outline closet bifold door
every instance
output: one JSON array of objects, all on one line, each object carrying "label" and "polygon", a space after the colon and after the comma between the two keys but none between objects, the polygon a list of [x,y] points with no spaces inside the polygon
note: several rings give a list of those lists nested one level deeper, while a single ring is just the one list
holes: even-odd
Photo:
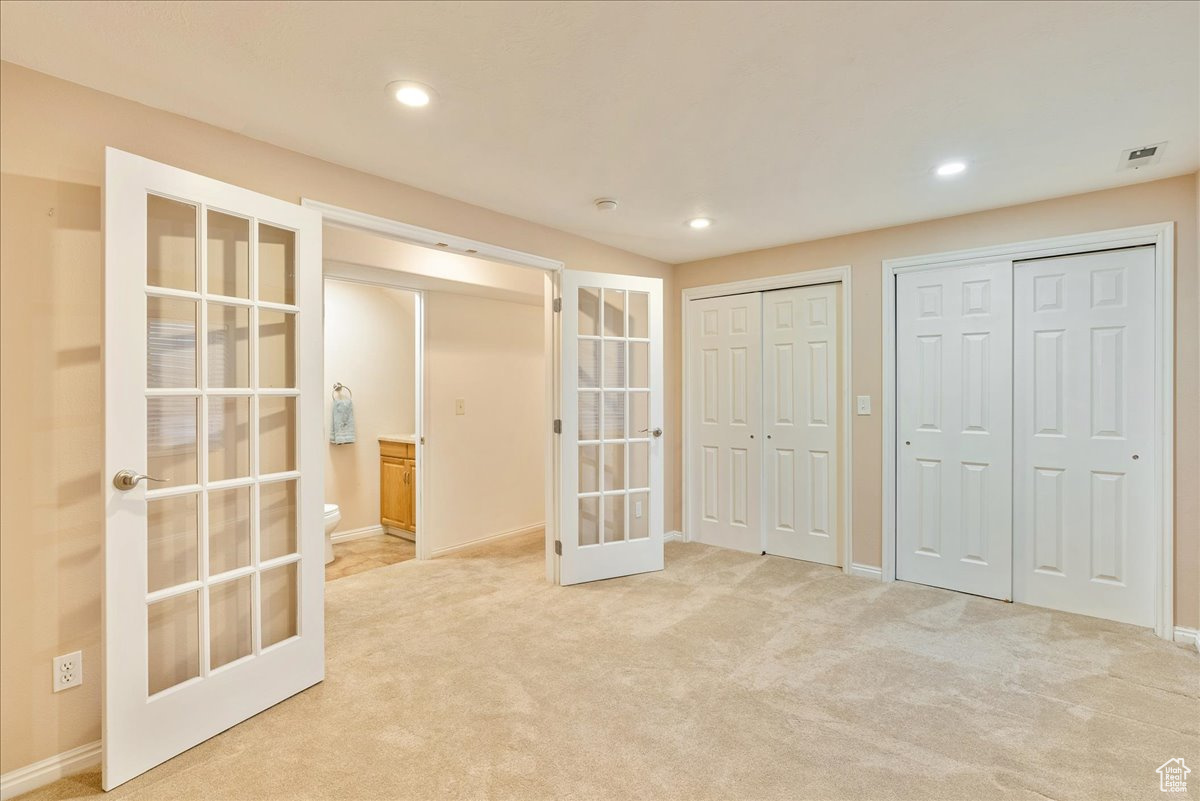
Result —
[{"label": "closet bifold door", "polygon": [[839,332],[840,284],[824,284],[764,292],[763,297],[763,381],[765,552],[840,567],[840,471],[838,453],[840,396],[838,367],[841,362]]},{"label": "closet bifold door", "polygon": [[689,470],[694,519],[693,539],[703,543],[761,554],[763,543],[761,524],[761,292],[694,300],[690,309],[689,387],[691,402]]},{"label": "closet bifold door", "polygon": [[899,274],[896,279],[897,486],[897,579],[1010,601],[1012,590],[1012,262],[1007,260],[982,264],[929,269]]},{"label": "closet bifold door", "polygon": [[1018,263],[1015,268],[1015,517],[1015,601],[1149,627],[1155,625],[1154,471],[1157,458],[1154,436],[1155,327],[1155,249],[1147,247],[1080,254]]}]

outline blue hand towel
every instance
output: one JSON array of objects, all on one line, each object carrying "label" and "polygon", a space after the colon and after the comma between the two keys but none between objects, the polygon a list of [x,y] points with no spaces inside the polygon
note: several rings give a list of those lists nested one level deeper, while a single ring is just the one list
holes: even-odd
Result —
[{"label": "blue hand towel", "polygon": [[349,444],[356,442],[356,434],[353,399],[334,399],[332,406],[330,440],[331,444]]}]

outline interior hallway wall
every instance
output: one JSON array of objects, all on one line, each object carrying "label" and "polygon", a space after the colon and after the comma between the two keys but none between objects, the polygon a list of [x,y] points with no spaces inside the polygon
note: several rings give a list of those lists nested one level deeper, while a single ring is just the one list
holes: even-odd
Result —
[{"label": "interior hallway wall", "polygon": [[[570,234],[376,177],[3,62],[0,66],[0,168],[4,207],[0,216],[3,347],[1,362],[3,459],[0,463],[0,632],[0,772],[6,772],[99,739],[100,689],[104,680],[99,649],[104,517],[102,497],[104,432],[102,338],[103,276],[100,205],[105,145],[114,147],[293,202],[305,197],[564,261],[568,268],[663,277],[666,297],[672,299],[671,266]],[[50,693],[51,658],[78,649],[84,652],[86,684],[62,693]],[[673,508],[674,477],[667,468],[668,508]],[[666,403],[673,404],[675,388],[667,388]],[[667,425],[668,448],[676,433]]]},{"label": "interior hallway wall", "polygon": [[[879,567],[882,555],[882,399],[883,365],[881,301],[882,260],[1168,221],[1175,221],[1176,295],[1175,318],[1175,458],[1176,480],[1175,525],[1175,625],[1194,628],[1200,625],[1200,275],[1198,271],[1198,176],[1188,175],[1124,187],[688,263],[676,266],[677,293],[686,288],[843,265],[852,267],[852,395],[871,395],[873,415],[851,417],[853,448],[853,562]],[[668,360],[668,385],[681,383],[681,360]],[[676,439],[675,472],[681,474],[681,447]],[[681,424],[683,411],[677,404],[672,415]],[[678,317],[672,328],[679,337]]]},{"label": "interior hallway wall", "polygon": [[[542,307],[454,294],[432,292],[425,294],[427,432],[424,469],[427,526],[432,553],[507,532],[545,523],[545,439],[549,417],[545,409],[544,313]],[[456,414],[456,400],[465,402],[465,415]]]},{"label": "interior hallway wall", "polygon": [[[415,429],[415,294],[405,290],[327,279],[325,283],[325,432],[326,436],[325,503],[337,503],[343,516],[337,531],[346,532],[380,525],[379,435],[410,435]],[[333,445],[328,441],[333,385],[338,381],[351,388],[354,405],[357,437],[354,444]]]}]

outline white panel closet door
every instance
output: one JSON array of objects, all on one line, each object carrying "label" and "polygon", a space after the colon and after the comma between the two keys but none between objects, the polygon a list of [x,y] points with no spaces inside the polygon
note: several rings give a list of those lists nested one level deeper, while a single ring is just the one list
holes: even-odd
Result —
[{"label": "white panel closet door", "polygon": [[763,293],[763,406],[766,458],[764,470],[767,553],[840,566],[838,429],[839,393],[838,367],[840,360],[838,308],[840,284],[822,284]]},{"label": "white panel closet door", "polygon": [[1012,265],[1006,262],[903,273],[896,277],[897,379],[898,408],[897,579],[1006,600],[1012,598],[1012,460],[1011,451],[1012,413]]},{"label": "white panel closet door", "polygon": [[1154,599],[1155,550],[1153,540],[1154,404],[1154,247],[1065,256],[1018,264],[1014,270],[1015,346],[1015,600],[1149,627],[1155,624]]},{"label": "white panel closet door", "polygon": [[690,321],[692,325],[688,390],[693,407],[689,471],[693,488],[698,488],[692,519],[691,536],[699,542],[756,553],[763,551],[761,520],[761,293],[745,294],[692,301]]}]

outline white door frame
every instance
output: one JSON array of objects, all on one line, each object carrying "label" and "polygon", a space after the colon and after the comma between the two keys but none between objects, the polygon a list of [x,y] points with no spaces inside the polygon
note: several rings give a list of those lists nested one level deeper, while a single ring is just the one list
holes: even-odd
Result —
[{"label": "white door frame", "polygon": [[[689,378],[687,355],[691,345],[691,328],[690,301],[709,298],[830,283],[840,283],[842,287],[841,329],[842,339],[842,407],[840,411],[844,421],[841,442],[844,457],[841,472],[843,530],[842,534],[843,572],[877,578],[878,572],[874,567],[857,565],[853,562],[852,489],[853,464],[852,433],[853,424],[852,365],[851,269],[849,265],[750,279],[742,281],[686,288],[682,292],[681,322],[683,347],[680,355],[682,364],[683,423],[682,492],[684,540],[691,542],[691,532],[696,530],[695,512],[689,500],[699,496],[699,487],[693,486],[696,477],[689,475],[688,457],[692,443],[690,422],[696,414],[692,398],[687,390]],[[766,501],[760,497],[760,509]]]},{"label": "white door frame", "polygon": [[[320,212],[324,222],[351,228],[442,252],[449,251],[472,257],[538,270],[544,273],[544,329],[546,405],[551,420],[559,417],[560,403],[558,386],[559,352],[557,341],[558,316],[554,312],[554,302],[559,297],[560,275],[565,266],[562,261],[437,231],[303,197],[300,205]],[[416,449],[418,464],[427,460],[423,437],[428,429],[424,350],[425,332],[424,294],[405,273],[396,270],[394,278],[381,276],[378,270],[369,271],[370,278],[356,277],[353,271],[336,269],[324,272],[325,276],[385,285],[417,292],[420,296],[417,315],[418,379],[420,385],[416,400]],[[554,552],[554,542],[558,536],[559,454],[551,424],[546,422],[545,550],[546,579],[552,583],[558,583],[558,559]],[[425,519],[425,482],[428,470],[418,469],[416,486],[416,558],[433,559],[432,548],[422,532],[427,530]]]},{"label": "white door frame", "polygon": [[1155,245],[1155,438],[1157,453],[1154,478],[1157,501],[1155,517],[1157,563],[1155,588],[1156,634],[1163,639],[1173,639],[1174,501],[1174,249],[1174,222],[1154,224],[887,260],[882,261],[883,381],[883,485],[882,580],[894,582],[896,559],[896,359],[895,280],[898,273],[967,265],[998,259],[1022,260],[1144,245]]}]

